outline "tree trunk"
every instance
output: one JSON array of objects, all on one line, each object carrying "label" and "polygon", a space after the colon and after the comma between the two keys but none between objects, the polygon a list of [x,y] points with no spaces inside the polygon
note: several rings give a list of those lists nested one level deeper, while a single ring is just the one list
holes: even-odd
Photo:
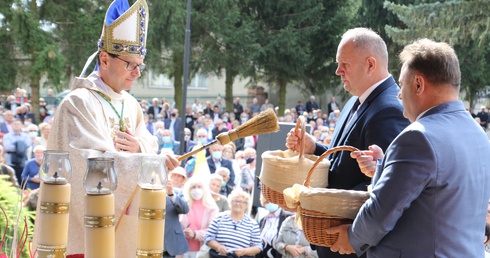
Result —
[{"label": "tree trunk", "polygon": [[287,81],[281,79],[280,78],[278,82],[279,88],[279,101],[278,105],[279,109],[277,113],[278,116],[283,116],[284,114],[286,97],[287,89]]},{"label": "tree trunk", "polygon": [[233,69],[226,69],[225,72],[226,73],[225,84],[226,88],[225,93],[225,97],[226,109],[228,112],[232,112],[233,110],[233,86],[234,78],[236,77],[236,73],[231,70]]},{"label": "tree trunk", "polygon": [[30,85],[31,83],[31,94],[30,98],[31,102],[31,108],[30,112],[34,114],[34,116],[36,119],[36,121],[32,121],[33,123],[37,123],[38,124],[42,122],[41,119],[39,110],[40,86],[40,78],[38,75],[34,75],[29,79],[31,80]]},{"label": "tree trunk", "polygon": [[[185,115],[185,110],[180,110],[182,106],[182,101],[186,101],[182,99],[183,91],[183,54],[179,53],[174,53],[173,59],[174,73],[173,71],[174,77],[174,92],[175,108],[179,109],[179,113],[181,117],[184,113]],[[190,84],[190,79],[189,77],[188,83]]]}]

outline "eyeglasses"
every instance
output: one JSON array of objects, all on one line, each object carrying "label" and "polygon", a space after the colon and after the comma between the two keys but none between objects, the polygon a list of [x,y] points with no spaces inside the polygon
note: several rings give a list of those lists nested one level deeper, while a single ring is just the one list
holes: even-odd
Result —
[{"label": "eyeglasses", "polygon": [[232,200],[233,205],[234,204],[241,205],[243,204],[244,205],[248,203],[244,201]]},{"label": "eyeglasses", "polygon": [[122,59],[118,56],[113,56],[113,57],[118,59],[122,61],[127,63],[126,70],[128,71],[132,71],[136,69],[138,66],[140,73],[143,72],[146,66],[145,62],[139,65],[137,63],[129,61]]}]

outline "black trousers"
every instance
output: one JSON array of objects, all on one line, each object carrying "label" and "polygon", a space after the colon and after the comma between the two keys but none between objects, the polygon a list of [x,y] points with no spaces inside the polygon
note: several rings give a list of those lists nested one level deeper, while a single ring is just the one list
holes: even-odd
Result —
[{"label": "black trousers", "polygon": [[[317,253],[319,258],[356,258],[358,257],[355,253],[353,254],[347,255],[343,255],[337,252],[333,253],[335,252],[330,251],[330,247],[328,247],[316,246]],[[366,253],[365,253],[359,258],[366,258]]]}]

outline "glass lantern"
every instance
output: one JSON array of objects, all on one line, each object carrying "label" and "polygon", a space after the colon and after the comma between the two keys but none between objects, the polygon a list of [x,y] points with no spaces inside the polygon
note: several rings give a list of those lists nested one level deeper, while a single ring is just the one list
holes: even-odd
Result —
[{"label": "glass lantern", "polygon": [[66,184],[71,177],[72,173],[72,169],[71,164],[69,158],[69,152],[65,151],[48,150],[44,152],[43,160],[40,167],[39,174],[40,178],[47,184]]},{"label": "glass lantern", "polygon": [[92,195],[103,195],[113,193],[117,188],[117,178],[116,173],[114,167],[114,158],[106,158],[98,157],[96,158],[91,158],[87,159],[87,169],[84,178],[83,183],[87,194]]},{"label": "glass lantern", "polygon": [[167,169],[165,164],[166,156],[142,156],[142,163],[138,175],[137,181],[139,186],[144,189],[162,189],[166,186],[167,180]]}]

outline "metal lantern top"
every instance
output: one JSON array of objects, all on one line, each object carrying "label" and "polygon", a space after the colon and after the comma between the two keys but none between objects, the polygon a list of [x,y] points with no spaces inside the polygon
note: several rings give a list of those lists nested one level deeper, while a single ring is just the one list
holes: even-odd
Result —
[{"label": "metal lantern top", "polygon": [[40,178],[47,184],[66,184],[71,177],[72,173],[72,169],[69,157],[69,152],[66,151],[48,150],[44,152],[43,160],[39,172]]},{"label": "metal lantern top", "polygon": [[98,157],[96,158],[87,158],[87,169],[84,178],[83,184],[87,194],[92,195],[103,195],[112,193],[116,190],[118,185],[116,173],[114,167],[114,158],[109,158]]}]

